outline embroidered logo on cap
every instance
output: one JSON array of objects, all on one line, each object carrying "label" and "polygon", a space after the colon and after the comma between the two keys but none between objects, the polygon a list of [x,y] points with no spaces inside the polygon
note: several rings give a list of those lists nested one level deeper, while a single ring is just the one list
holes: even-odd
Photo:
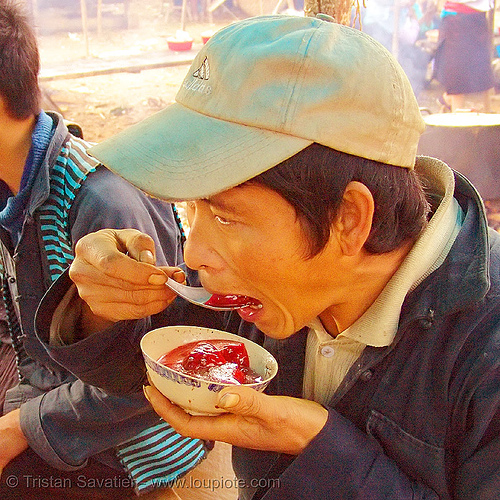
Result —
[{"label": "embroidered logo on cap", "polygon": [[185,79],[182,85],[184,89],[206,95],[210,95],[212,92],[212,87],[205,82],[210,79],[210,69],[208,59],[206,56],[201,66],[197,70],[193,72],[191,76]]},{"label": "embroidered logo on cap", "polygon": [[192,76],[203,80],[208,80],[210,77],[210,69],[208,59],[206,56],[201,66],[194,72]]}]

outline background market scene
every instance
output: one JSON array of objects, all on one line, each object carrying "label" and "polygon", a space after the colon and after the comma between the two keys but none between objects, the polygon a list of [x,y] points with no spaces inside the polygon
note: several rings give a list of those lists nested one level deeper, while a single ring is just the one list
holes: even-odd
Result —
[{"label": "background market scene", "polygon": [[[304,15],[304,2],[300,0],[92,0],[26,0],[38,32],[42,63],[40,79],[45,99],[45,109],[54,109],[80,126],[87,140],[98,142],[143,119],[171,103],[190,63],[207,38],[216,30],[239,19],[262,14],[281,14]],[[366,0],[350,13],[350,18],[345,22],[371,35],[386,46],[399,60],[411,82],[428,127],[421,153],[440,157],[473,181],[485,199],[492,226],[499,227],[497,201],[500,197],[500,176],[496,175],[500,164],[500,154],[496,147],[500,130],[500,96],[496,93],[500,88],[500,17],[495,3],[487,16],[491,29],[491,62],[495,84],[489,95],[489,110],[485,110],[483,101],[474,94],[468,95],[460,114],[447,114],[449,108],[442,99],[444,88],[434,77],[434,65],[444,0]]]}]

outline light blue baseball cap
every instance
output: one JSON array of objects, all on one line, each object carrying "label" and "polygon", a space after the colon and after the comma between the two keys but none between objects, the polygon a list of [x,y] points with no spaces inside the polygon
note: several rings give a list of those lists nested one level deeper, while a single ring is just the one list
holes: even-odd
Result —
[{"label": "light blue baseball cap", "polygon": [[144,191],[156,197],[172,201],[204,198],[238,185],[269,169],[315,142],[340,151],[405,168],[414,168],[418,140],[425,126],[409,81],[394,57],[378,42],[358,30],[317,18],[276,15],[256,17],[234,23],[217,32],[198,53],[172,105],[89,150],[102,163]]}]

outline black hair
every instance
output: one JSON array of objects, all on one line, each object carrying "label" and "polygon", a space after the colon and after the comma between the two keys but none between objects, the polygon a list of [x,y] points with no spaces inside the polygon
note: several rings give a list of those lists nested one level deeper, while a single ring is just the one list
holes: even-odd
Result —
[{"label": "black hair", "polygon": [[0,0],[0,94],[8,112],[13,118],[24,119],[33,114],[39,114],[41,105],[41,94],[38,82],[38,76],[40,65],[36,35],[28,17],[19,4],[11,0]]}]

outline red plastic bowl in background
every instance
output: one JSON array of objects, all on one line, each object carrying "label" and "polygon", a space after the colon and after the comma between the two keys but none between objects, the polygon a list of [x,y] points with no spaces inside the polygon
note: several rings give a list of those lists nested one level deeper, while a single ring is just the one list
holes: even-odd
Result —
[{"label": "red plastic bowl in background", "polygon": [[215,30],[208,30],[201,33],[201,36],[203,44],[206,44],[209,39],[215,34]]},{"label": "red plastic bowl in background", "polygon": [[168,40],[167,41],[168,47],[170,50],[177,51],[187,51],[192,49],[193,40],[184,41]]}]

